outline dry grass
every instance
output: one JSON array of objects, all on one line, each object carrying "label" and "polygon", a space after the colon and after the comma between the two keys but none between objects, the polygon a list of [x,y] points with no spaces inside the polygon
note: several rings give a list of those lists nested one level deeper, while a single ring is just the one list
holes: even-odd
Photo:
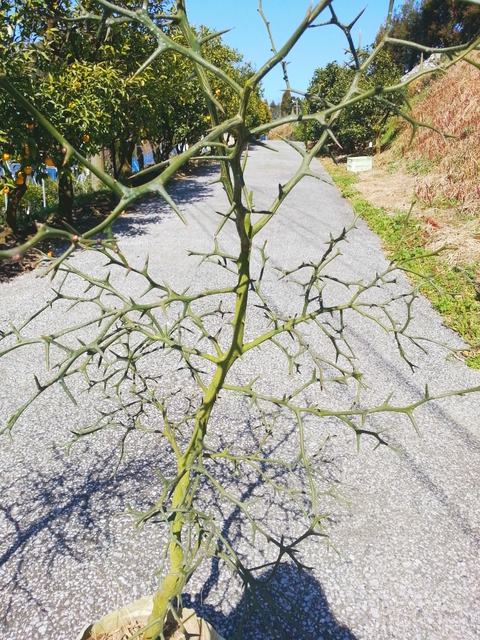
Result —
[{"label": "dry grass", "polygon": [[[464,62],[460,62],[438,79],[430,83],[419,99],[414,101],[413,116],[416,120],[428,123],[444,133],[456,137],[450,138],[444,137],[433,131],[423,128],[419,130],[410,146],[411,126],[405,127],[394,147],[394,154],[402,156],[405,167],[417,174],[416,197],[430,207],[447,208],[455,207],[464,212],[479,214],[480,206],[480,172],[478,151],[480,147],[480,74],[478,69]],[[475,53],[476,60],[480,60],[480,54]],[[421,90],[418,85],[413,91]]]},{"label": "dry grass", "polygon": [[417,178],[411,174],[403,171],[399,171],[394,174],[389,174],[387,168],[384,163],[380,163],[378,158],[374,158],[374,167],[372,171],[362,172],[358,174],[358,180],[357,187],[367,200],[378,206],[392,211],[396,209],[409,210],[411,205],[415,198],[415,191],[417,182]]},{"label": "dry grass", "polygon": [[[414,206],[412,213],[413,217],[423,221],[424,229],[425,248],[434,251],[442,247],[449,247],[441,254],[448,265],[460,265],[475,262],[480,258],[480,219],[476,216],[463,211],[459,211],[458,207],[445,207],[431,206],[421,201]],[[413,175],[401,166],[394,172],[388,172],[388,164],[385,158],[376,158],[374,161],[375,167],[373,171],[358,174],[357,189],[367,201],[371,202],[374,206],[384,208],[386,212],[391,214],[400,211],[407,212],[418,197],[417,190],[422,177]]]},{"label": "dry grass", "polygon": [[[450,247],[443,255],[448,265],[461,265],[477,262],[480,258],[480,173],[479,160],[480,138],[480,71],[471,65],[461,62],[440,77],[427,83],[420,81],[412,87],[413,118],[428,123],[454,138],[445,137],[429,129],[421,128],[410,145],[411,127],[405,124],[391,149],[374,159],[374,171],[360,174],[356,187],[365,199],[388,212],[407,211],[414,200],[416,204],[413,211],[414,218],[423,220],[425,247],[432,251],[444,246]],[[480,54],[474,54],[479,61]]]},{"label": "dry grass", "polygon": [[279,126],[268,133],[268,139],[280,139],[282,138],[290,140],[292,139],[293,131],[293,125],[290,123]]}]

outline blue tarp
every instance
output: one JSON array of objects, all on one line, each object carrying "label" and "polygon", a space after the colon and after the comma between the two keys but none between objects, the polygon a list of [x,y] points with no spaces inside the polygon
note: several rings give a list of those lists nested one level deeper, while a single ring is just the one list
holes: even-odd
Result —
[{"label": "blue tarp", "polygon": [[155,162],[153,152],[151,152],[149,153],[143,154],[144,162],[144,166],[148,165],[149,164],[154,164]]}]

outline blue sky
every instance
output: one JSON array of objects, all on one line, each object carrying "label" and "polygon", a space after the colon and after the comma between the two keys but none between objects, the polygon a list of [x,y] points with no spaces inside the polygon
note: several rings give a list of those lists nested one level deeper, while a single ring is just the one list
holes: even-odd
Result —
[{"label": "blue sky", "polygon": [[[198,25],[203,24],[212,29],[220,30],[233,27],[232,31],[222,37],[224,42],[244,55],[245,60],[252,62],[258,69],[268,58],[270,54],[270,46],[265,26],[257,10],[259,0],[185,0],[190,22]],[[340,61],[344,60],[345,38],[338,28],[330,27],[310,29],[288,57],[291,87],[305,92],[315,69],[335,60]],[[334,5],[339,18],[345,23],[349,22],[366,6],[365,12],[354,30],[356,43],[360,32],[363,45],[372,43],[386,15],[388,8],[388,0],[372,0],[367,4],[365,0],[337,0]],[[270,22],[277,48],[283,44],[304,16],[311,0],[263,0],[263,7],[267,18]],[[280,102],[284,85],[280,69],[276,67],[265,79],[263,84],[266,100]],[[328,11],[324,14],[326,20],[329,15]],[[397,1],[396,6],[402,3]]]}]

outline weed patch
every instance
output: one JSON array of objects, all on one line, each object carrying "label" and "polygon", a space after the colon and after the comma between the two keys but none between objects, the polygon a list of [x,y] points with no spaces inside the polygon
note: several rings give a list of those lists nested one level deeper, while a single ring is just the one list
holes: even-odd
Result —
[{"label": "weed patch", "polygon": [[325,163],[330,174],[345,198],[349,199],[354,209],[381,238],[387,255],[393,259],[411,261],[411,279],[421,286],[422,293],[427,297],[438,312],[442,315],[445,325],[457,332],[473,348],[463,352],[468,365],[480,370],[480,261],[460,266],[451,266],[442,259],[442,253],[434,255],[425,245],[428,237],[425,232],[425,224],[422,220],[409,218],[406,226],[407,214],[401,211],[396,211],[391,214],[386,209],[375,206],[363,198],[356,188],[358,177],[341,166],[331,166]]},{"label": "weed patch", "polygon": [[[419,128],[412,142],[411,138],[412,128],[397,121],[400,132],[396,140],[392,141],[391,150],[395,160],[405,165],[407,171],[419,177],[416,193],[416,198],[427,206],[444,206],[448,203],[459,210],[464,210],[478,215],[480,208],[480,199],[478,151],[480,140],[480,87],[475,66],[461,62],[446,73],[429,77],[428,84],[420,81],[411,86],[412,117],[416,120],[432,125],[437,131],[426,128]],[[479,52],[474,52],[472,59],[479,63]],[[438,130],[447,135],[439,135]]]}]

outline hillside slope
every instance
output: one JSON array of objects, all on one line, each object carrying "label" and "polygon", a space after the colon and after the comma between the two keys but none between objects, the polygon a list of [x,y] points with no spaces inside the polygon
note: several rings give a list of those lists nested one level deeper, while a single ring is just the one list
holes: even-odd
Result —
[{"label": "hillside slope", "polygon": [[480,368],[480,90],[480,70],[465,63],[460,63],[446,73],[425,81],[418,81],[411,91],[412,114],[415,119],[427,123],[452,137],[447,137],[426,128],[420,128],[411,143],[412,127],[402,121],[390,122],[397,134],[388,150],[375,157],[373,171],[349,175],[341,165],[336,167],[328,160],[323,162],[356,210],[383,239],[386,251],[391,255],[403,235],[403,220],[413,204],[405,248],[406,255],[419,256],[439,251],[438,255],[417,266],[423,278],[428,278],[421,288],[443,316],[446,325],[456,330],[472,347],[464,353],[470,366]]},{"label": "hillside slope", "polygon": [[480,208],[480,171],[478,151],[480,147],[480,75],[478,69],[467,63],[461,62],[432,82],[423,90],[418,86],[412,89],[420,92],[420,96],[414,103],[412,116],[417,120],[431,125],[440,131],[455,138],[444,137],[429,129],[420,128],[410,146],[411,127],[403,126],[403,131],[394,143],[392,151],[394,155],[403,157],[406,166],[417,170],[421,177],[418,182],[416,194],[421,201],[430,206],[435,205],[441,206],[449,204],[471,212],[478,212]]},{"label": "hillside slope", "polygon": [[461,62],[443,74],[425,81],[418,81],[411,89],[412,115],[416,120],[430,125],[445,135],[424,127],[419,128],[411,142],[412,126],[398,119],[393,125],[399,131],[390,148],[374,159],[374,171],[359,177],[358,188],[367,200],[390,211],[408,209],[412,201],[417,201],[413,214],[425,222],[426,246],[430,249],[437,249],[445,244],[452,248],[446,252],[445,258],[449,264],[466,264],[479,261],[480,254],[480,73],[477,67]]}]

